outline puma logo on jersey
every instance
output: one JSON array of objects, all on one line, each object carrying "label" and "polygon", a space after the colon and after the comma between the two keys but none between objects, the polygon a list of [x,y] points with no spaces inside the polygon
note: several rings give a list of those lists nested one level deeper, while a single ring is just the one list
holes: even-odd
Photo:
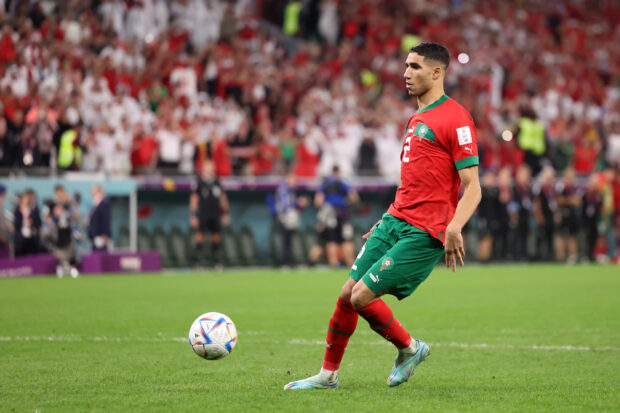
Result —
[{"label": "puma logo on jersey", "polygon": [[464,150],[468,151],[472,153],[473,153],[472,149],[469,147],[465,147]]}]

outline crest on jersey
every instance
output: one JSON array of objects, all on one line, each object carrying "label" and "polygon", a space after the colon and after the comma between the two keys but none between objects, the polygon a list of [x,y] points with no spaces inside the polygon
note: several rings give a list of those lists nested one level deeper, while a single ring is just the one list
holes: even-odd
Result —
[{"label": "crest on jersey", "polygon": [[426,139],[433,142],[435,141],[435,134],[432,129],[425,124],[421,122],[419,122],[415,127],[413,135],[421,139]]}]

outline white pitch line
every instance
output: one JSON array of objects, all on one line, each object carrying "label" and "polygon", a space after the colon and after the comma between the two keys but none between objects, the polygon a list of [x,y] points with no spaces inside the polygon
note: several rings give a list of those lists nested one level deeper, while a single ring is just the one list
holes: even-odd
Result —
[{"label": "white pitch line", "polygon": [[[432,347],[454,347],[468,349],[519,349],[532,350],[555,351],[620,351],[620,347],[612,347],[610,346],[598,347],[564,345],[521,345],[499,344],[473,343],[462,343],[452,342],[448,343],[432,342],[427,343]],[[325,341],[315,340],[293,339],[289,341],[290,344],[305,345],[325,345]],[[385,341],[373,341],[369,342],[363,342],[364,345],[384,345],[389,344]]]},{"label": "white pitch line", "polygon": [[[189,338],[179,337],[165,337],[160,332],[152,337],[138,337],[126,336],[122,337],[104,336],[81,337],[76,335],[58,336],[0,336],[0,342],[119,342],[160,342],[164,343],[169,342],[187,342]],[[468,349],[492,349],[511,350],[515,349],[547,351],[620,351],[620,347],[605,346],[601,347],[580,346],[568,345],[522,345],[475,343],[441,342],[429,342],[429,345],[436,347],[450,347]],[[292,339],[287,342],[294,345],[319,345],[324,346],[326,342],[319,340]],[[364,345],[389,345],[388,341],[380,340],[360,342]],[[258,331],[250,331],[240,336],[247,335],[260,335],[266,333]]]}]

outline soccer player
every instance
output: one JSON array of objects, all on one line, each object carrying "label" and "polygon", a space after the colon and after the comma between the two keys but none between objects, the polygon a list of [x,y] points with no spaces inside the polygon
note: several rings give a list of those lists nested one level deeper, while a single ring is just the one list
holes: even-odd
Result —
[{"label": "soccer player", "polygon": [[[481,192],[478,176],[478,157],[475,127],[471,117],[464,108],[444,94],[443,82],[449,63],[449,52],[444,46],[434,43],[421,43],[411,49],[407,57],[404,76],[408,93],[417,97],[419,110],[408,121],[401,154],[401,183],[394,201],[382,218],[365,236],[367,240],[350,271],[350,277],[342,288],[334,313],[329,321],[326,341],[327,345],[322,368],[317,375],[287,384],[284,388],[293,390],[335,388],[338,384],[338,370],[350,336],[355,332],[359,314],[368,322],[371,328],[394,345],[398,350],[393,369],[387,380],[390,387],[397,386],[408,380],[416,366],[429,355],[429,346],[421,340],[412,338],[380,297],[387,293],[402,299],[408,296],[425,280],[444,253],[446,266],[456,271],[457,264],[464,265],[464,248],[461,230],[475,210],[481,198]],[[465,186],[463,196],[458,200],[459,185]]]}]

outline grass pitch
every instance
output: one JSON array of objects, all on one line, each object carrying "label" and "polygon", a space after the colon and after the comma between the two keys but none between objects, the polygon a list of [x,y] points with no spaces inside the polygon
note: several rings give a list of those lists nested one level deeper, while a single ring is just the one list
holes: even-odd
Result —
[{"label": "grass pitch", "polygon": [[[0,280],[0,411],[61,412],[84,411],[113,412],[136,411],[282,412],[297,411],[337,412],[424,411],[618,411],[620,402],[620,270],[614,266],[468,266],[453,274],[439,267],[412,296],[401,302],[386,297],[396,316],[413,335],[430,343],[432,356],[419,366],[412,380],[392,390],[385,383],[396,351],[360,320],[341,366],[341,387],[330,391],[292,392],[281,389],[287,382],[315,374],[321,366],[327,322],[348,271],[229,271],[221,273],[181,273],[172,275],[96,276],[73,279],[40,278]],[[186,340],[189,326],[199,314],[210,311],[224,312],[234,320],[239,331],[239,343],[230,356],[218,361],[205,361],[195,356]]]}]

